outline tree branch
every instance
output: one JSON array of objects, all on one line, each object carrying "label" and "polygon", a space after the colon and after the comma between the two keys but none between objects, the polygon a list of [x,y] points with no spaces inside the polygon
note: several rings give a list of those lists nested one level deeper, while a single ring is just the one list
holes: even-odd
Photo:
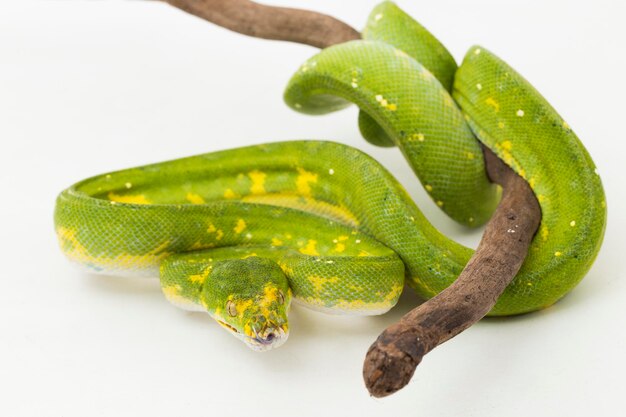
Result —
[{"label": "tree branch", "polygon": [[247,0],[165,0],[166,2],[187,12],[230,30],[254,37],[267,39],[289,41],[324,48],[339,43],[360,38],[360,33],[348,25],[330,16],[306,10],[266,6]]},{"label": "tree branch", "polygon": [[363,375],[367,388],[373,396],[382,397],[393,393],[407,384],[424,355],[440,344],[455,336],[485,316],[495,304],[498,298],[516,275],[527,254],[530,243],[540,223],[541,213],[539,205],[528,183],[502,162],[495,154],[483,147],[488,175],[492,181],[502,185],[503,197],[496,211],[488,223],[477,250],[455,282],[436,296],[408,313],[397,323],[390,326],[377,338],[368,351],[364,362]]},{"label": "tree branch", "polygon": [[[378,397],[386,396],[400,389],[408,383],[425,354],[469,327],[487,314],[507,286],[512,281],[526,257],[530,243],[540,223],[541,213],[539,205],[529,185],[493,153],[483,147],[487,173],[492,181],[502,185],[503,197],[496,211],[488,223],[479,247],[455,282],[435,297],[409,312],[399,322],[388,327],[368,350],[364,364],[363,374],[366,385],[371,395]],[[165,0],[170,4],[197,16],[234,31],[256,37],[297,42],[321,48],[360,38],[360,34],[348,25],[329,16],[310,11],[264,6],[245,0]]]}]

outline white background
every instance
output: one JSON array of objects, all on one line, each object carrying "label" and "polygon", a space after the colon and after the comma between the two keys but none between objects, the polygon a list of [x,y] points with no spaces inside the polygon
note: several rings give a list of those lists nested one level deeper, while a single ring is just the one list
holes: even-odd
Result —
[{"label": "white background", "polygon": [[[161,295],[157,280],[131,280],[91,275],[74,270],[61,255],[53,233],[52,214],[56,194],[77,180],[107,171],[189,155],[262,142],[307,138],[335,139],[372,153],[398,176],[428,216],[444,233],[475,247],[481,231],[468,232],[444,217],[424,194],[397,150],[372,148],[358,136],[355,108],[317,119],[292,112],[282,102],[282,89],[294,70],[316,50],[306,46],[248,38],[227,31],[161,3],[137,1],[16,1],[0,3],[0,414],[4,416],[236,416],[250,413],[261,416],[399,416],[616,416],[623,404],[626,342],[625,223],[626,211],[624,123],[625,9],[622,1],[399,0],[400,5],[437,35],[458,60],[476,42],[497,53],[528,78],[562,114],[584,142],[598,166],[607,191],[609,221],[604,246],[587,278],[565,299],[546,311],[514,318],[483,321],[425,357],[409,387],[382,401],[370,398],[362,383],[361,366],[365,351],[381,330],[418,302],[408,289],[397,308],[385,316],[370,318],[330,317],[295,307],[291,313],[292,333],[285,347],[263,354],[252,352],[204,315],[188,313],[170,306]],[[361,28],[375,1],[279,1],[274,3],[319,10]]]}]

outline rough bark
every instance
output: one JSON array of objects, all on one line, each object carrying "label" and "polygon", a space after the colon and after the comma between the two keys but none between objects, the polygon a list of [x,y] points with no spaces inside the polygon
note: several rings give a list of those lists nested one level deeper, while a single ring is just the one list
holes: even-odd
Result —
[{"label": "rough bark", "polygon": [[490,151],[484,148],[487,170],[490,179],[503,187],[503,197],[496,211],[488,223],[477,250],[455,282],[435,297],[409,312],[398,322],[388,327],[371,346],[365,358],[363,374],[366,385],[372,395],[378,397],[386,396],[405,386],[410,380],[417,366],[429,351],[463,331],[485,316],[495,304],[498,298],[517,273],[525,258],[531,241],[539,225],[541,214],[539,205],[527,182],[515,173]]},{"label": "rough bark", "polygon": [[348,25],[330,16],[311,11],[289,8],[266,6],[247,0],[165,0],[166,2],[187,12],[230,30],[254,37],[267,39],[288,41],[323,48],[346,41],[360,38],[360,33]]}]

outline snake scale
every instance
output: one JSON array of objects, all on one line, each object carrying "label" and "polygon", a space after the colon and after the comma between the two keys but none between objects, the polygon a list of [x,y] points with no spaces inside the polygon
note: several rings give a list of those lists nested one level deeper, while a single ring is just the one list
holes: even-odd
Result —
[{"label": "snake scale", "polygon": [[[382,314],[395,305],[406,283],[424,298],[433,297],[453,282],[474,252],[446,237],[430,224],[396,179],[373,158],[349,146],[323,141],[289,141],[222,151],[105,174],[81,181],[59,194],[55,212],[56,233],[65,256],[90,270],[107,274],[160,276],[162,291],[171,302],[183,308],[205,311],[254,350],[265,350],[283,344],[288,334],[287,312],[292,298],[311,308],[333,313]],[[590,156],[567,124],[527,81],[487,49],[472,46],[459,68],[447,50],[427,30],[391,2],[383,2],[372,11],[361,39],[326,48],[301,66],[287,86],[284,100],[297,111],[320,115],[355,103],[360,107],[359,127],[365,139],[379,146],[398,146],[432,198],[452,219],[471,227],[487,222],[499,200],[500,190],[487,179],[480,143],[492,150],[531,185],[542,210],[542,222],[521,270],[497,302],[490,315],[511,315],[537,310],[553,304],[576,285],[590,268],[600,247],[606,223],[606,203],[601,182]]]}]

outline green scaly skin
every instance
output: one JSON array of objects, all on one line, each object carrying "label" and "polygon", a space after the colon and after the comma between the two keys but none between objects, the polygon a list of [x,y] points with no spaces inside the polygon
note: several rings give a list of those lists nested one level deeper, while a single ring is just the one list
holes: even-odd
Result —
[{"label": "green scaly skin", "polygon": [[[57,200],[55,223],[62,250],[72,260],[94,271],[113,274],[157,275],[159,267],[163,291],[169,300],[181,307],[204,310],[253,349],[262,350],[280,345],[289,332],[286,317],[291,297],[307,306],[329,312],[365,314],[382,314],[396,303],[405,282],[426,299],[438,294],[455,280],[474,251],[446,238],[430,224],[394,178],[372,158],[355,149],[332,142],[296,141],[247,147],[176,160],[107,174],[85,180],[64,191]],[[473,47],[458,70],[448,52],[430,33],[390,2],[382,3],[371,13],[363,39],[327,48],[307,62],[291,80],[284,98],[298,111],[318,114],[340,109],[353,102],[360,106],[359,125],[365,138],[374,144],[399,146],[435,202],[455,220],[473,227],[487,221],[499,199],[499,189],[488,182],[477,137],[531,184],[542,208],[542,222],[523,267],[489,314],[510,315],[536,310],[555,303],[584,277],[600,248],[606,221],[605,198],[593,162],[574,134],[550,106],[521,76],[483,48]]]},{"label": "green scaly skin", "polygon": [[[359,124],[365,138],[374,143],[392,143],[400,148],[431,196],[450,217],[464,224],[477,225],[489,217],[496,197],[480,175],[484,172],[482,156],[474,135],[528,182],[538,199],[542,212],[540,228],[531,245],[529,254],[519,273],[500,298],[490,315],[509,315],[533,311],[551,305],[574,287],[590,268],[600,248],[606,223],[606,206],[603,188],[592,160],[579,140],[562,118],[528,82],[505,63],[483,48],[472,47],[458,70],[444,47],[428,32],[391,2],[383,2],[371,13],[361,41],[354,41],[327,48],[307,61],[292,78],[285,93],[286,102],[297,111],[315,114],[327,113],[355,102],[361,109]],[[457,276],[430,270],[407,281],[421,296],[430,297],[432,288],[440,290],[453,282]],[[447,91],[451,78],[453,73],[453,101]],[[464,167],[451,178],[446,176],[458,166]],[[455,254],[460,246],[444,244]],[[368,116],[363,124],[364,111]]]},{"label": "green scaly skin", "polygon": [[[393,212],[400,200],[411,202],[404,191],[392,176],[373,159],[350,147],[329,142],[301,141],[255,146],[191,157],[102,175],[85,180],[64,191],[58,198],[55,213],[56,230],[62,249],[68,258],[93,272],[122,275],[157,276],[161,267],[161,284],[166,297],[178,306],[205,310],[255,349],[275,347],[287,336],[286,322],[267,329],[255,329],[256,304],[247,300],[265,298],[270,305],[278,295],[257,290],[255,295],[232,292],[229,297],[213,294],[213,298],[222,299],[221,308],[207,301],[219,279],[213,275],[215,263],[267,258],[282,270],[296,299],[309,307],[328,312],[358,314],[382,314],[394,306],[403,289],[405,265],[394,251],[364,232],[368,217],[377,214],[379,225],[396,240],[401,236],[379,219]],[[261,287],[235,272],[228,279],[238,288]],[[230,300],[237,301],[236,316],[226,314]],[[256,264],[256,274],[265,277],[274,273]],[[272,333],[272,344],[266,344],[256,336]],[[411,212],[419,222],[426,222],[413,204]],[[417,239],[411,249],[416,255],[420,250]]]}]

